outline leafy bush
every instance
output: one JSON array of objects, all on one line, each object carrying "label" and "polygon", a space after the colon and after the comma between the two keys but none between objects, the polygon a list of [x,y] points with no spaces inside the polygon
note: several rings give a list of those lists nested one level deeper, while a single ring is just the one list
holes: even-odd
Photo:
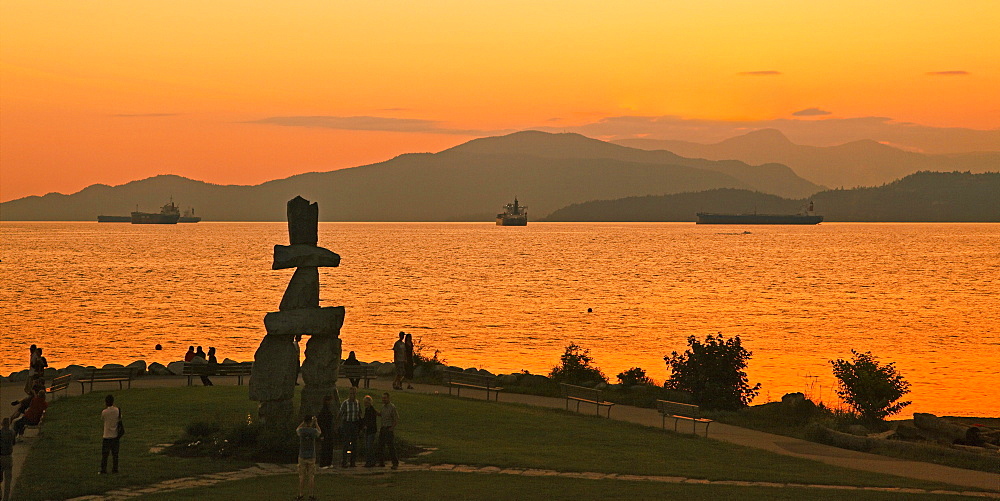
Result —
[{"label": "leafy bush", "polygon": [[683,353],[674,352],[669,356],[664,357],[667,367],[672,372],[665,384],[666,388],[690,392],[695,404],[710,410],[735,410],[747,406],[759,392],[760,384],[750,386],[745,370],[752,353],[742,347],[739,336],[728,339],[719,334],[715,336],[709,334],[703,344],[692,335],[687,340],[689,348]]},{"label": "leafy bush", "polygon": [[563,383],[578,384],[589,382],[607,382],[607,378],[599,368],[591,366],[593,360],[589,354],[589,350],[581,347],[571,342],[566,348],[564,353],[561,357],[561,364],[553,368],[549,376],[557,382]]},{"label": "leafy bush", "polygon": [[197,439],[202,438],[209,437],[219,432],[222,428],[220,424],[216,422],[197,421],[189,424],[185,427],[185,432],[189,437]]},{"label": "leafy bush", "polygon": [[414,364],[417,365],[446,365],[447,363],[445,359],[440,357],[441,350],[433,349],[433,355],[429,357],[425,354],[425,351],[430,351],[431,348],[425,346],[422,342],[422,338],[417,338],[414,342],[413,352]]},{"label": "leafy bush", "polygon": [[851,361],[841,359],[830,361],[834,375],[838,379],[839,385],[837,393],[858,415],[862,421],[868,424],[879,424],[887,417],[897,413],[912,402],[897,402],[904,394],[908,393],[910,384],[895,370],[894,363],[881,365],[871,352],[860,353],[855,350],[851,350],[853,357]]},{"label": "leafy bush", "polygon": [[645,370],[639,367],[635,367],[622,372],[617,375],[620,384],[629,386],[644,385],[654,385],[654,382],[646,374]]}]

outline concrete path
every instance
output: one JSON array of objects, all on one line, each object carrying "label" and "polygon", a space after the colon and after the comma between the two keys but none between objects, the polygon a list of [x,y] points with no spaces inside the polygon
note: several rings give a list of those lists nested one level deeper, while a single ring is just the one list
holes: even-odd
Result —
[{"label": "concrete path", "polygon": [[[928,463],[902,460],[883,456],[847,450],[798,439],[713,422],[709,431],[709,438],[792,456],[819,461],[828,464],[854,469],[1000,492],[1000,474],[961,469]],[[610,418],[653,427],[661,427],[661,417],[657,410],[620,405],[613,406]],[[565,399],[512,393],[501,393],[500,401],[552,408],[565,409]],[[147,377],[136,380],[133,384],[133,388],[176,386],[186,386],[186,377]],[[27,437],[24,443],[16,445],[14,455],[14,472],[15,483],[28,450],[35,440]],[[0,404],[6,403],[8,407],[11,400],[19,397],[22,392],[16,385],[7,383],[0,390]],[[414,390],[402,390],[430,394],[446,394],[448,388],[436,385],[416,384]],[[372,381],[372,389],[390,391],[391,381],[383,379]],[[463,396],[485,399],[485,392],[464,389]],[[235,384],[235,378],[212,378],[218,384]],[[117,384],[106,384],[94,391],[105,391],[117,389]],[[80,395],[80,386],[76,384],[69,389],[69,395]]]},{"label": "concrete path", "polygon": [[[739,481],[714,481],[668,476],[610,474],[594,472],[562,472],[554,470],[447,464],[401,464],[398,470],[390,470],[382,468],[318,469],[318,475],[359,476],[381,475],[411,472],[443,471],[460,473],[572,478],[595,480],[614,480],[679,484],[717,485],[753,487],[822,489],[843,491],[847,493],[864,491],[906,494],[935,494],[1000,499],[1000,493],[986,493],[977,491],[931,490],[910,488],[870,487]],[[201,489],[223,482],[264,476],[297,474],[297,466],[259,463],[255,466],[240,470],[173,479],[145,486],[137,486],[118,489],[101,494],[73,498],[68,501],[115,501],[155,494],[195,488]],[[212,491],[203,491],[210,496]]]}]

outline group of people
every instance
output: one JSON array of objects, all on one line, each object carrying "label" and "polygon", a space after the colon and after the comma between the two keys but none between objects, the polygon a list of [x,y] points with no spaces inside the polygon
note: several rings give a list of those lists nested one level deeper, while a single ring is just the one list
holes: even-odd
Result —
[{"label": "group of people", "polygon": [[[199,358],[203,362],[211,365],[218,364],[215,347],[209,347],[208,352],[204,351],[202,346],[198,346],[196,351],[194,346],[190,346],[184,357],[184,362],[192,362]],[[200,378],[204,386],[213,386],[213,383],[207,375],[202,375]]]},{"label": "group of people", "polygon": [[33,344],[30,347],[29,370],[24,389],[26,397],[10,402],[16,408],[8,420],[15,437],[23,436],[24,431],[27,426],[34,426],[39,424],[48,406],[46,399],[47,392],[44,376],[44,371],[48,364],[42,353],[42,349]]},{"label": "group of people", "polygon": [[330,407],[334,397],[328,395],[324,400],[322,409],[317,416],[305,415],[296,430],[300,442],[298,464],[299,481],[298,500],[302,500],[308,492],[310,501],[315,499],[315,469],[332,467],[333,451],[337,430],[342,444],[341,467],[355,467],[359,456],[358,445],[363,436],[365,467],[384,467],[386,459],[390,460],[393,469],[398,469],[399,461],[395,447],[395,430],[399,422],[399,414],[388,393],[383,393],[381,410],[376,410],[371,396],[367,395],[363,398],[363,405],[357,398],[358,387],[350,386],[347,398],[341,404],[336,415]]}]

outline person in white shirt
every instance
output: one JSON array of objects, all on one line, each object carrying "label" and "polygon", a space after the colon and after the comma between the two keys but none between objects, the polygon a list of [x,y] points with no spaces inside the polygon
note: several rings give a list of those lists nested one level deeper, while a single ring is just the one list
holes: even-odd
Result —
[{"label": "person in white shirt", "polygon": [[118,428],[118,424],[121,418],[121,411],[118,407],[114,406],[114,395],[107,395],[105,399],[106,408],[101,413],[103,424],[102,457],[99,474],[107,474],[107,463],[109,454],[113,455],[112,469],[111,473],[118,473],[119,467],[119,460],[120,438]]}]

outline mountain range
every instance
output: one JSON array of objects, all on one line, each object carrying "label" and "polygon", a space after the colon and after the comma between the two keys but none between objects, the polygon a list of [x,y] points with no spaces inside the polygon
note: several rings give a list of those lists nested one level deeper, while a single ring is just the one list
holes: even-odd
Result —
[{"label": "mountain range", "polygon": [[969,171],[975,173],[1000,171],[1000,152],[978,152],[947,154],[927,154],[903,150],[871,140],[855,141],[835,146],[821,147],[794,144],[781,132],[775,129],[763,129],[712,144],[705,144],[675,140],[629,139],[615,140],[615,144],[652,151],[665,150],[681,156],[717,160],[736,159],[753,165],[775,163],[785,164],[800,176],[820,185],[835,187],[875,186],[890,182],[919,171]]},{"label": "mountain range", "polygon": [[824,216],[826,222],[864,221],[869,222],[1000,222],[1000,173],[918,172],[888,184],[876,187],[828,190],[817,193],[806,199],[790,199],[753,191],[728,188],[658,196],[631,197],[574,204],[556,211],[547,217],[546,221],[695,221],[697,212],[783,214],[797,214],[810,200],[814,203],[816,211]]},{"label": "mountain range", "polygon": [[716,161],[683,157],[667,151],[648,151],[614,144],[578,135],[525,131],[502,136],[477,139],[437,153],[405,154],[381,163],[326,172],[307,173],[252,186],[216,185],[172,175],[162,175],[117,186],[93,185],[71,195],[53,193],[0,203],[0,220],[95,220],[97,215],[126,215],[137,209],[151,212],[171,198],[182,208],[193,206],[206,221],[284,221],[286,200],[298,195],[319,203],[322,221],[491,221],[500,208],[517,196],[535,218],[571,204],[593,200],[708,190],[716,188],[741,188],[798,199],[823,188],[802,178],[784,165],[769,163],[753,166],[737,160]]}]

